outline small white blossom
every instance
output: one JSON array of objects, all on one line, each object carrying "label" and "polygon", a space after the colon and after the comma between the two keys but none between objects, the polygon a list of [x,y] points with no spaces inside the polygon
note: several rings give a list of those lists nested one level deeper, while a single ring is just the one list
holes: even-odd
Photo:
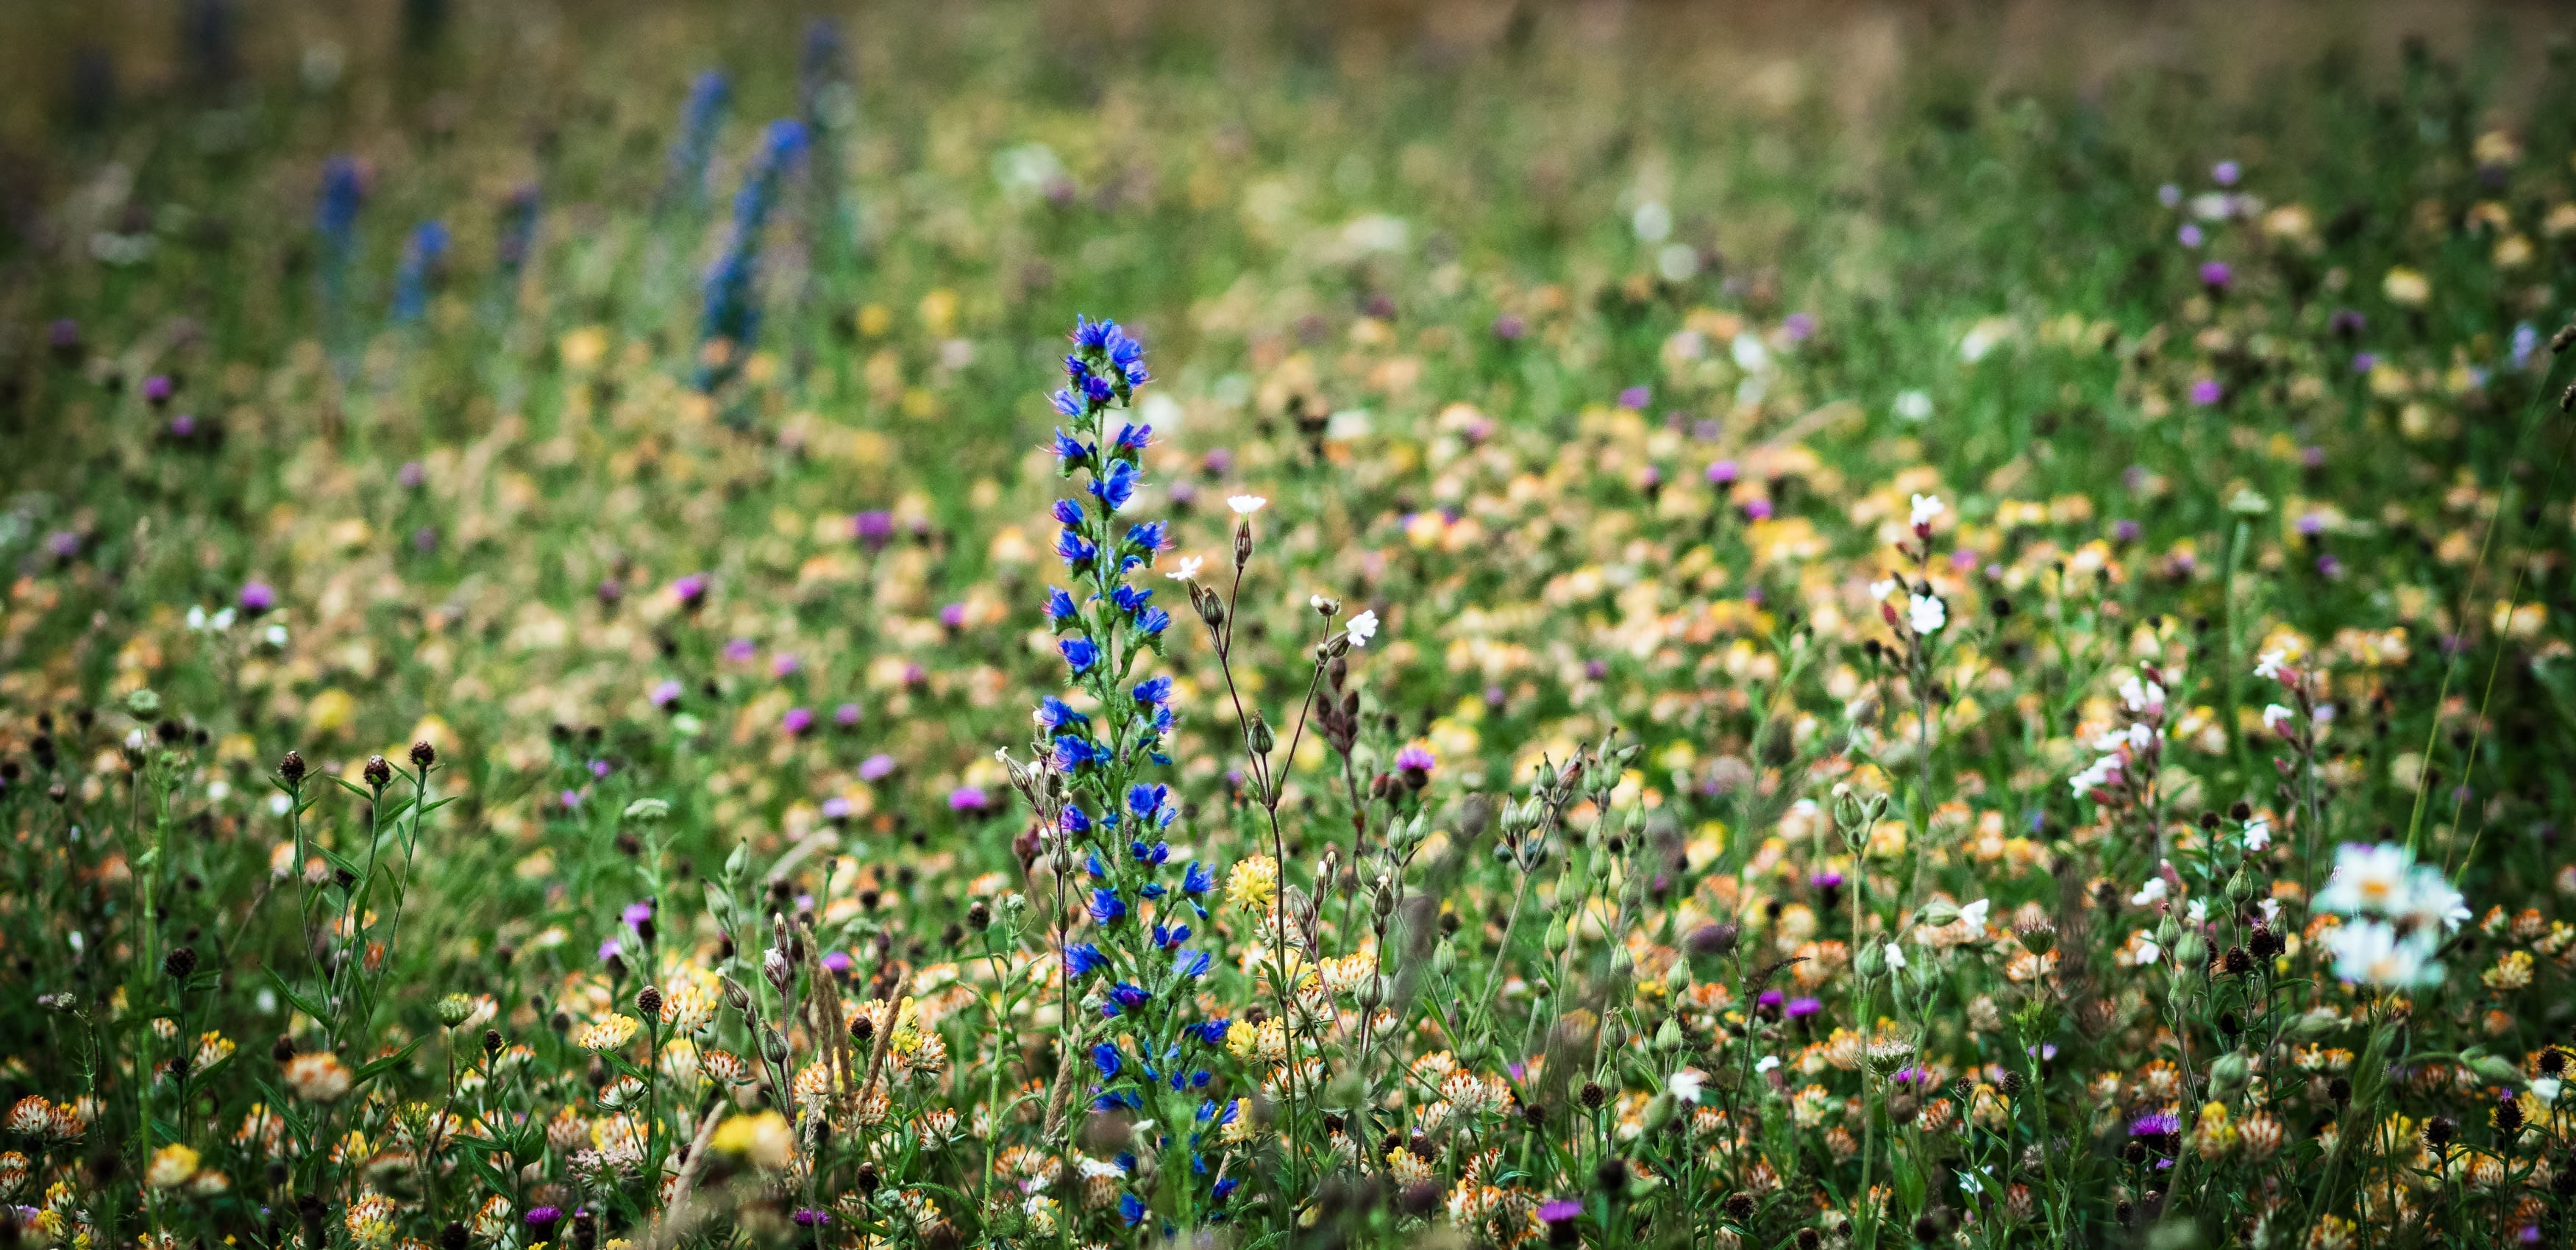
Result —
[{"label": "small white blossom", "polygon": [[1946,609],[1941,600],[1933,596],[1917,594],[1911,597],[1909,608],[1909,622],[1914,632],[1920,635],[1928,635],[1939,631],[1946,622]]},{"label": "small white blossom", "polygon": [[2293,710],[2279,703],[2266,705],[2261,714],[2263,724],[2268,730],[2287,736],[2289,723],[2294,720],[2296,715]]},{"label": "small white blossom", "polygon": [[1943,502],[1936,496],[1913,494],[1911,498],[1910,524],[1920,526],[1927,524],[1945,509]]},{"label": "small white blossom", "polygon": [[1896,579],[1890,578],[1871,582],[1869,589],[1873,601],[1883,601],[1903,584]]},{"label": "small white blossom", "polygon": [[1684,1068],[1670,1075],[1667,1082],[1667,1091],[1679,1102],[1695,1105],[1699,1101],[1702,1091],[1703,1075],[1694,1069]]},{"label": "small white blossom", "polygon": [[1227,501],[1229,508],[1237,515],[1247,517],[1261,510],[1267,503],[1266,498],[1249,494],[1230,496]]},{"label": "small white blossom", "polygon": [[1205,561],[1200,557],[1186,557],[1179,560],[1175,569],[1165,574],[1168,579],[1180,582],[1194,581]]},{"label": "small white blossom", "polygon": [[1365,647],[1369,641],[1378,631],[1379,622],[1374,610],[1364,610],[1347,622],[1347,633],[1352,647]]},{"label": "small white blossom", "polygon": [[2253,674],[2259,678],[2276,680],[2282,677],[2287,657],[2284,651],[2277,649],[2261,653]]},{"label": "small white blossom", "polygon": [[2247,851],[2260,851],[2269,848],[2271,841],[2271,830],[2267,820],[2258,816],[2247,823],[2243,831],[2243,840]]},{"label": "small white blossom", "polygon": [[2130,897],[2130,905],[2142,907],[2150,906],[2167,898],[2169,893],[2168,885],[2162,876],[2150,878],[2139,891]]},{"label": "small white blossom", "polygon": [[1891,942],[1883,944],[1883,953],[1886,959],[1888,968],[1892,970],[1901,970],[1908,966],[1903,951],[1897,944]]},{"label": "small white blossom", "polygon": [[1765,1074],[1781,1066],[1781,1060],[1776,1056],[1770,1056],[1766,1055],[1756,1063],[1754,1069],[1757,1074]]},{"label": "small white blossom", "polygon": [[1982,932],[1986,926],[1991,904],[1991,899],[1980,899],[1959,908],[1959,918],[1971,931]]}]

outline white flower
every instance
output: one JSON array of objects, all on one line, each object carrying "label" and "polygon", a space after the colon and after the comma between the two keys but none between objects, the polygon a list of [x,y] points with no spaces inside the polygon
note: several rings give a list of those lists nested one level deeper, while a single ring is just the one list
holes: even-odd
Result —
[{"label": "white flower", "polygon": [[1892,970],[1900,970],[1908,967],[1907,962],[1902,950],[1897,944],[1892,942],[1883,944],[1883,953],[1886,959],[1888,968]]},{"label": "white flower", "polygon": [[1102,1160],[1081,1156],[1078,1163],[1079,1170],[1084,1177],[1091,1179],[1110,1177],[1122,1177],[1126,1175],[1126,1169],[1115,1161]]},{"label": "white flower", "polygon": [[2160,945],[2151,937],[2140,931],[2137,937],[2136,966],[2144,967],[2160,962],[2162,951]]},{"label": "white flower", "polygon": [[2195,898],[2189,901],[2186,908],[2186,918],[2189,923],[2196,925],[2206,923],[2207,919],[2207,905],[2204,899]]},{"label": "white flower", "polygon": [[2160,685],[2151,681],[2142,682],[2139,678],[2131,677],[2123,681],[2120,691],[2124,704],[2129,711],[2136,713],[2154,714],[2160,712],[2165,702],[2166,693]]},{"label": "white flower", "polygon": [[1667,1091],[1676,1101],[1695,1105],[1699,1100],[1702,1092],[1703,1074],[1693,1069],[1685,1068],[1671,1074],[1667,1083]]},{"label": "white flower", "polygon": [[2150,906],[2167,898],[2169,891],[2167,883],[2161,876],[2149,878],[2142,888],[2130,897],[2130,905],[2142,907]]},{"label": "white flower", "polygon": [[1928,635],[1939,631],[1946,622],[1946,610],[1941,600],[1933,596],[1917,594],[1911,597],[1909,608],[1909,622],[1914,632],[1920,635]]},{"label": "white flower", "polygon": [[1937,496],[1914,494],[1911,498],[1910,523],[1915,526],[1924,526],[1944,510],[1945,506]]},{"label": "white flower", "polygon": [[1986,926],[1991,904],[1991,899],[1980,899],[1959,908],[1959,920],[1973,932],[1982,932]]},{"label": "white flower", "polygon": [[1249,494],[1230,496],[1227,501],[1229,507],[1236,515],[1248,517],[1263,508],[1267,502],[1266,498]]},{"label": "white flower", "polygon": [[1352,647],[1365,647],[1369,640],[1378,632],[1379,622],[1374,610],[1364,610],[1347,622],[1347,634]]},{"label": "white flower", "polygon": [[2271,830],[2266,819],[2258,816],[2248,822],[2243,831],[2244,846],[2249,851],[2259,851],[2268,849],[2271,841]]},{"label": "white flower", "polygon": [[2095,790],[2118,784],[2123,775],[2123,763],[2117,755],[2104,755],[2069,780],[2074,796],[2081,798]]},{"label": "white flower", "polygon": [[2417,988],[2438,985],[2443,979],[2443,965],[2430,958],[2439,940],[2433,933],[2420,930],[2401,939],[2394,927],[2378,920],[2360,920],[2338,926],[2324,935],[2323,942],[2335,959],[2335,974],[2342,979],[2393,988]]},{"label": "white flower", "polygon": [[2403,906],[2414,855],[2402,845],[2346,843],[2337,847],[2335,866],[2325,887],[2316,895],[2315,908],[2345,914],[2365,913],[2394,914]]},{"label": "white flower", "polygon": [[1757,1074],[1765,1074],[1779,1067],[1782,1061],[1776,1056],[1766,1055],[1756,1063],[1754,1069]]},{"label": "white flower", "polygon": [[1179,560],[1175,569],[1165,574],[1168,579],[1180,582],[1189,582],[1195,580],[1205,560],[1200,557],[1186,557]]},{"label": "white flower", "polygon": [[2429,865],[2418,865],[2410,875],[2402,901],[2394,908],[2395,913],[2413,922],[2416,928],[2428,931],[2438,924],[2443,931],[2455,930],[2472,915],[2459,892],[2451,886],[2440,871]]},{"label": "white flower", "polygon": [[1890,578],[1872,582],[1869,588],[1873,601],[1883,601],[1903,584],[1896,579]]},{"label": "white flower", "polygon": [[2266,679],[2278,679],[2282,676],[2287,654],[2282,650],[2276,649],[2261,653],[2254,671],[2256,677]]},{"label": "white flower", "polygon": [[2541,1077],[2533,1080],[2530,1089],[2535,1098],[2545,1105],[2554,1104],[2562,1088],[2562,1084],[2557,1078]]},{"label": "white flower", "polygon": [[2296,713],[2291,709],[2281,704],[2275,703],[2266,706],[2261,713],[2262,722],[2268,730],[2286,736],[2289,731],[2287,727],[2290,722],[2295,719]]},{"label": "white flower", "polygon": [[1933,414],[1933,406],[1929,394],[1919,389],[1911,389],[1899,393],[1894,399],[1892,410],[1895,416],[1905,421],[1921,421],[1929,419]]}]

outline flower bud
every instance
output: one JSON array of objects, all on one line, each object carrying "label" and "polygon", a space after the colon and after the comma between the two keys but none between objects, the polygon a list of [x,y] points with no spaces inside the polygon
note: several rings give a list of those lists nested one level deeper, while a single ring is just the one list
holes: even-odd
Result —
[{"label": "flower bud", "polygon": [[433,766],[436,760],[436,751],[433,745],[425,740],[418,740],[412,745],[409,756],[415,767],[425,769]]},{"label": "flower bud", "polygon": [[1667,990],[1676,997],[1686,992],[1692,983],[1691,970],[1687,959],[1675,959],[1665,975],[1664,982]]},{"label": "flower bud", "polygon": [[280,761],[277,769],[280,778],[292,789],[299,786],[307,773],[307,764],[297,751],[289,750]]},{"label": "flower bud", "polygon": [[1853,967],[1856,974],[1865,979],[1877,977],[1885,968],[1885,958],[1883,945],[1875,941],[1864,941],[1853,955]]},{"label": "flower bud", "polygon": [[1265,757],[1271,753],[1275,747],[1275,738],[1263,715],[1255,711],[1249,735],[1251,749],[1255,755]]},{"label": "flower bud", "polygon": [[2250,1060],[2242,1051],[2232,1051],[2218,1057],[2211,1065],[2209,1074],[2214,1092],[2223,1097],[2242,1087],[2250,1074]]},{"label": "flower bud", "polygon": [[770,1063],[783,1063],[788,1057],[789,1050],[787,1040],[776,1027],[764,1025],[761,1038],[763,1053]]},{"label": "flower bud", "polygon": [[380,790],[389,785],[392,779],[392,767],[382,755],[371,755],[364,764],[362,771],[363,778],[371,787]]},{"label": "flower bud", "polygon": [[1651,1136],[1661,1131],[1671,1123],[1676,1113],[1678,1103],[1668,1091],[1656,1094],[1650,1101],[1644,1113],[1644,1128],[1647,1135]]},{"label": "flower bud", "polygon": [[1562,955],[1570,944],[1570,936],[1564,919],[1560,917],[1551,921],[1545,932],[1544,945],[1551,957]]},{"label": "flower bud", "polygon": [[1676,1020],[1668,1017],[1664,1020],[1655,1033],[1652,1045],[1658,1053],[1670,1054],[1680,1049],[1683,1043],[1683,1036]]},{"label": "flower bud", "polygon": [[471,1016],[473,1008],[472,1001],[462,994],[449,994],[439,1000],[436,1006],[436,1013],[443,1027],[453,1029],[461,1025]]},{"label": "flower bud", "polygon": [[1444,978],[1454,976],[1458,960],[1456,945],[1453,939],[1443,938],[1436,947],[1432,956],[1432,968],[1435,973]]},{"label": "flower bud", "polygon": [[2241,865],[2227,882],[2226,893],[2233,902],[2242,905],[2255,896],[2262,888],[2247,866]]}]

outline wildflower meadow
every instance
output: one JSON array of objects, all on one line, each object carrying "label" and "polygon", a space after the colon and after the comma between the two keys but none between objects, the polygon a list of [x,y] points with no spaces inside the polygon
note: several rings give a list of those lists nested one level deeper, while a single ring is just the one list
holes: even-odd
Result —
[{"label": "wildflower meadow", "polygon": [[2516,10],[2320,18],[2277,41],[2136,13],[2076,49],[2079,18],[1590,3],[752,5],[24,3],[0,18],[0,1250],[714,1250],[719,1247],[2240,1247],[2327,1250],[2576,1245],[2576,664],[2568,460],[2576,379],[2576,50]]}]

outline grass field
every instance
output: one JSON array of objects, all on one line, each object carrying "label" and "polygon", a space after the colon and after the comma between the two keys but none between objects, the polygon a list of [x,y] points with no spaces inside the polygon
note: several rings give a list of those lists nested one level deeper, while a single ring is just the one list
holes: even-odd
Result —
[{"label": "grass field", "polygon": [[0,834],[0,1246],[610,1248],[966,1246],[2566,1246],[2576,1237],[2576,1000],[2576,657],[2570,657],[2576,62],[2545,9],[2249,6],[2135,12],[1510,4],[1258,6],[260,6],[189,0],[0,13]]}]

